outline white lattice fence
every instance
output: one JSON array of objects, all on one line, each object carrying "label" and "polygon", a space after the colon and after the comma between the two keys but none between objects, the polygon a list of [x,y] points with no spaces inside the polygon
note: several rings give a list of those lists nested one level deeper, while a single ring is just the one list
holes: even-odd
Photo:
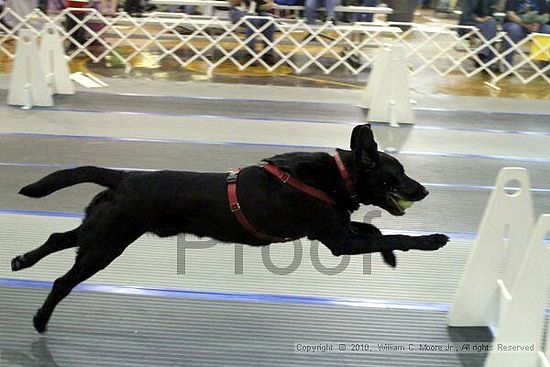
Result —
[{"label": "white lattice fence", "polygon": [[[547,61],[534,61],[540,55],[547,55],[550,51],[550,42],[542,42],[538,38],[548,37],[550,41],[550,35],[537,34],[528,36],[516,44],[509,37],[505,32],[500,32],[493,38],[486,41],[475,27],[461,26],[451,26],[435,27],[415,25],[408,30],[396,36],[408,49],[407,57],[415,67],[414,75],[427,70],[431,70],[444,77],[452,72],[458,72],[469,78],[479,73],[484,72],[491,75],[493,85],[510,75],[516,76],[522,83],[526,84],[538,78],[550,83],[550,68]],[[492,60],[484,62],[477,54],[487,47],[495,56]],[[506,61],[505,56],[512,52],[516,52],[515,63],[511,64]],[[507,40],[512,46],[506,51],[502,51],[502,44]],[[535,53],[529,52],[533,43],[538,46]]]},{"label": "white lattice fence", "polygon": [[[45,23],[56,24],[67,43],[71,43],[76,47],[67,54],[71,59],[83,54],[96,63],[113,57],[129,69],[133,60],[146,52],[154,52],[160,60],[171,59],[184,68],[197,61],[204,63],[209,73],[228,61],[243,69],[253,65],[260,65],[271,71],[283,65],[300,74],[307,69],[316,68],[327,74],[343,70],[356,74],[362,72],[371,65],[379,46],[387,41],[404,45],[407,52],[407,59],[415,75],[425,72],[434,72],[441,76],[459,73],[468,78],[485,71],[491,76],[493,84],[512,74],[525,84],[540,77],[550,84],[550,66],[540,61],[534,61],[533,57],[549,53],[550,42],[540,42],[542,35],[537,38],[530,36],[516,44],[507,39],[514,46],[505,52],[501,52],[501,43],[508,35],[501,33],[491,40],[485,40],[476,28],[460,26],[433,26],[404,23],[337,25],[328,22],[318,26],[309,26],[302,20],[283,20],[274,18],[246,17],[234,24],[216,17],[192,16],[170,13],[151,13],[142,18],[134,18],[123,12],[111,17],[104,16],[94,9],[87,9],[78,16],[68,9],[55,16],[47,16],[38,10],[24,17],[19,16],[7,8],[0,16],[0,21],[10,16],[15,25],[9,28],[0,23],[0,56],[13,57],[13,48],[8,45],[8,40],[16,40],[18,29],[29,28],[38,34]],[[496,57],[485,65],[476,54],[485,47],[491,48]],[[511,66],[504,59],[507,53],[516,51],[516,62]],[[62,24],[65,18],[73,19],[75,26],[66,32]],[[276,56],[276,63],[265,63],[263,56],[271,52]],[[252,50],[248,45],[253,38],[266,46]],[[266,38],[265,32],[269,27],[273,27],[275,35],[272,41]],[[538,44],[538,52],[534,55],[527,50],[534,43]],[[245,27],[252,29],[252,36],[245,37]],[[254,26],[260,18],[267,21],[262,26]],[[500,71],[491,66],[500,63],[505,67]],[[84,32],[84,39],[77,39],[78,32]],[[408,26],[407,30],[403,32],[396,26]],[[475,38],[476,46],[471,45]]]}]

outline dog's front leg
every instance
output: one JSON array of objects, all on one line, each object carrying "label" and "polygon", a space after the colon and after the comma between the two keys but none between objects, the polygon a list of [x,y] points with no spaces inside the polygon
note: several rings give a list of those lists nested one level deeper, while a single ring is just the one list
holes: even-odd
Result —
[{"label": "dog's front leg", "polygon": [[381,231],[375,226],[369,223],[358,222],[352,221],[350,224],[351,229],[356,233],[360,234],[369,235],[369,234],[374,235],[382,235]]},{"label": "dog's front leg", "polygon": [[333,254],[337,256],[344,255],[352,255],[377,252],[392,251],[398,250],[407,251],[412,249],[428,251],[436,250],[444,246],[448,241],[448,237],[442,234],[435,234],[423,236],[391,235],[363,234],[353,231],[351,226],[327,236],[320,236],[319,240],[329,248]]},{"label": "dog's front leg", "polygon": [[[352,221],[350,224],[352,231],[359,234],[368,235],[382,235],[381,231],[375,226],[369,223],[357,222]],[[396,257],[393,251],[389,250],[380,251],[385,263],[392,267],[396,268]]]}]

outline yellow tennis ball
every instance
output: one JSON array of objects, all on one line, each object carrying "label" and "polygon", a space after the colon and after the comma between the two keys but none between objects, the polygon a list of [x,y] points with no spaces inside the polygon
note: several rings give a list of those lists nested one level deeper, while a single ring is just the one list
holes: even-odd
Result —
[{"label": "yellow tennis ball", "polygon": [[399,202],[398,202],[402,209],[405,209],[403,210],[410,208],[413,204],[415,202],[404,200],[405,199],[400,199]]}]

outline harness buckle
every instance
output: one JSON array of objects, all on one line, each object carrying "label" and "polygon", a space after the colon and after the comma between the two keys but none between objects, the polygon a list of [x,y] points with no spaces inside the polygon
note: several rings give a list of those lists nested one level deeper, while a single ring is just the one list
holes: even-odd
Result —
[{"label": "harness buckle", "polygon": [[230,209],[232,213],[233,213],[237,212],[241,210],[240,204],[237,202],[235,203],[231,203],[230,205]]},{"label": "harness buckle", "polygon": [[227,177],[226,180],[227,183],[234,183],[238,180],[237,179],[239,172],[238,170],[234,170],[236,171],[231,171],[229,172]]},{"label": "harness buckle", "polygon": [[291,176],[289,173],[285,172],[284,172],[280,179],[282,183],[287,183]]}]

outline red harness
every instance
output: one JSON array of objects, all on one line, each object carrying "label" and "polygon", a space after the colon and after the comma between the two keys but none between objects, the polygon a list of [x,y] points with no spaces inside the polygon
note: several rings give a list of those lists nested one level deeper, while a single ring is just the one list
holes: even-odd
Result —
[{"label": "red harness", "polygon": [[[227,191],[229,206],[231,211],[239,222],[249,233],[258,238],[270,242],[285,242],[293,239],[291,238],[281,238],[267,235],[257,230],[248,220],[244,214],[238,201],[237,188],[237,180],[241,169],[239,168],[229,172],[227,179]],[[336,205],[335,201],[326,193],[310,185],[304,183],[292,177],[289,173],[285,172],[271,163],[261,163],[260,165],[263,169],[279,179],[283,183],[288,185],[309,195],[332,205]],[[357,200],[352,180],[341,159],[337,152],[334,157],[337,166],[341,177],[348,192],[351,198],[355,201]]]}]

